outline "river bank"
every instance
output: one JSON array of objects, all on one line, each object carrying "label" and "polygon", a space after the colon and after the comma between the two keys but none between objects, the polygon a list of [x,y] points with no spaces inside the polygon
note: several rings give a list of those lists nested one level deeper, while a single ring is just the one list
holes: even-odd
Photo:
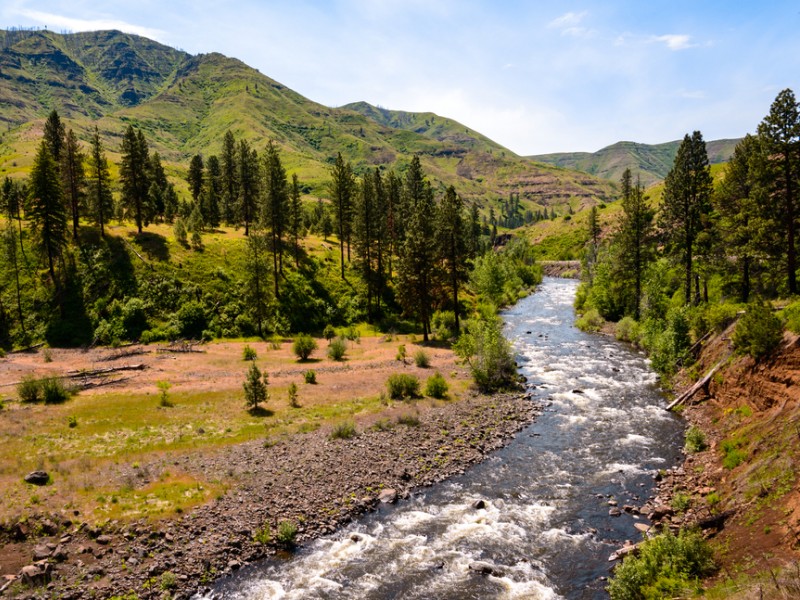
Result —
[{"label": "river bank", "polygon": [[[280,522],[292,522],[296,527],[298,544],[333,531],[360,514],[376,509],[380,502],[391,502],[425,486],[459,473],[508,441],[514,433],[535,418],[536,405],[518,393],[490,397],[471,394],[457,401],[414,405],[402,403],[358,422],[359,434],[350,439],[331,439],[329,428],[289,437],[269,447],[261,440],[230,446],[213,455],[185,455],[176,462],[165,456],[162,465],[149,465],[150,470],[169,466],[187,473],[200,469],[207,477],[224,476],[239,483],[206,505],[158,521],[110,522],[101,528],[72,520],[68,511],[58,514],[34,515],[5,527],[0,564],[24,560],[27,580],[38,584],[31,589],[19,578],[7,581],[6,596],[22,598],[105,598],[132,593],[131,598],[158,598],[167,593],[176,598],[187,598],[217,578],[274,553],[280,548],[274,540]],[[268,525],[273,540],[254,540]]]}]

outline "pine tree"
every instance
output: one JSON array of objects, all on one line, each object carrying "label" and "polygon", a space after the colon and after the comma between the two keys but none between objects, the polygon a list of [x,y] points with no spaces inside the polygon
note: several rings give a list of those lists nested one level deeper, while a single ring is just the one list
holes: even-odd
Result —
[{"label": "pine tree", "polygon": [[235,138],[229,129],[223,139],[223,147],[221,159],[221,218],[226,224],[230,225],[236,223],[236,215],[239,196],[238,185],[238,167]]},{"label": "pine tree", "polygon": [[332,180],[330,184],[330,192],[335,214],[335,227],[339,238],[340,246],[341,278],[345,280],[345,260],[344,256],[345,242],[347,242],[349,261],[350,247],[350,240],[352,229],[352,212],[353,198],[355,191],[355,180],[350,163],[345,161],[339,152],[331,172]]},{"label": "pine tree", "polygon": [[[643,186],[638,177],[635,186],[623,186],[624,194],[622,200],[622,214],[620,218],[620,227],[615,237],[615,242],[619,247],[619,277],[626,289],[626,312],[631,313],[636,320],[640,320],[640,312],[644,274],[652,256],[652,229],[654,212],[648,205]],[[630,170],[626,169],[625,173],[630,177]]]},{"label": "pine tree", "polygon": [[15,294],[18,318],[23,339],[27,338],[27,334],[25,324],[25,317],[23,309],[20,279],[20,268],[19,259],[17,251],[17,232],[12,220],[9,219],[3,232],[2,242],[3,255],[6,264],[10,266],[14,276],[15,288]]},{"label": "pine tree", "polygon": [[191,158],[187,176],[187,180],[192,198],[197,204],[203,187],[204,173],[204,163],[201,155],[197,154]]},{"label": "pine tree", "polygon": [[388,279],[393,279],[393,259],[398,256],[404,235],[404,224],[402,218],[402,183],[394,172],[390,171],[386,177],[384,186],[385,194],[385,206],[387,238],[386,258]]},{"label": "pine tree", "polygon": [[[695,278],[699,281],[694,262],[698,239],[706,226],[710,208],[710,200],[712,189],[712,181],[706,147],[700,132],[696,131],[690,136],[686,134],[678,150],[674,165],[666,177],[660,216],[660,226],[663,231],[668,252],[678,258],[684,269],[684,288],[685,304],[692,303],[692,283]],[[699,282],[696,298],[699,302]]]},{"label": "pine tree", "polygon": [[72,218],[72,230],[73,238],[77,240],[79,225],[80,213],[83,200],[85,183],[84,158],[74,132],[71,128],[67,133],[61,155],[60,174],[61,172],[62,187]]},{"label": "pine tree", "polygon": [[65,128],[56,110],[52,110],[49,114],[44,126],[44,139],[53,158],[58,170],[61,160],[61,154],[66,142],[66,133]]},{"label": "pine tree", "polygon": [[264,337],[264,324],[266,320],[268,311],[268,301],[267,296],[269,269],[268,264],[269,239],[266,233],[254,229],[247,239],[247,250],[245,267],[246,273],[245,301],[256,323],[257,332],[259,336]]},{"label": "pine tree", "polygon": [[268,390],[267,392],[268,377],[266,372],[262,373],[258,368],[255,362],[251,362],[246,378],[243,385],[246,406],[250,411],[254,411],[258,409],[259,404],[268,400]]},{"label": "pine tree", "polygon": [[439,257],[443,264],[452,296],[456,332],[460,331],[458,292],[460,285],[468,280],[468,266],[469,252],[467,238],[467,224],[463,214],[463,202],[456,192],[454,186],[449,186],[438,208],[436,225],[437,247]]},{"label": "pine tree", "polygon": [[206,174],[205,183],[201,197],[201,209],[203,214],[204,222],[210,227],[215,228],[220,225],[220,200],[222,192],[222,172],[220,162],[216,154],[209,157],[206,166]]},{"label": "pine tree", "polygon": [[151,219],[152,211],[149,200],[149,192],[150,184],[148,175],[149,165],[149,150],[143,133],[130,125],[123,136],[122,149],[122,161],[120,167],[120,178],[122,185],[122,193],[121,200],[124,207],[133,218],[136,224],[138,232],[142,232],[144,226],[148,225]]},{"label": "pine tree", "polygon": [[263,189],[264,197],[263,204],[262,223],[270,232],[270,247],[273,258],[274,288],[275,298],[279,298],[279,280],[282,273],[282,264],[284,237],[287,227],[288,205],[289,200],[286,173],[281,162],[278,148],[271,139],[265,150],[263,160]]},{"label": "pine tree", "polygon": [[299,181],[296,173],[293,173],[289,194],[289,235],[292,241],[296,269],[299,268],[300,248],[300,239],[303,226],[303,211]]},{"label": "pine tree", "polygon": [[783,230],[783,251],[785,255],[788,292],[793,295],[798,293],[797,276],[797,234],[798,220],[797,197],[798,181],[800,177],[800,111],[792,89],[786,89],[780,92],[771,106],[769,113],[758,126],[758,138],[763,147],[762,151],[766,159],[762,162],[763,168],[760,177],[760,184],[767,199],[765,203],[771,207],[770,212],[777,231]]},{"label": "pine tree", "polygon": [[251,148],[247,140],[240,140],[237,154],[238,162],[238,170],[237,187],[239,195],[238,204],[239,221],[245,224],[245,236],[249,235],[251,224],[258,218],[259,164],[257,152]]},{"label": "pine tree", "polygon": [[100,229],[101,236],[105,236],[104,227],[113,212],[113,202],[109,169],[97,127],[92,137],[91,152],[89,157],[88,200],[88,206],[90,218]]},{"label": "pine tree", "polygon": [[38,149],[31,172],[30,179],[28,212],[39,249],[47,259],[49,273],[54,285],[58,286],[55,271],[55,262],[61,255],[62,250],[66,244],[67,226],[66,212],[62,200],[62,192],[55,161],[52,156],[47,142],[43,140]]},{"label": "pine tree", "polygon": [[366,285],[367,295],[367,319],[371,322],[373,318],[373,299],[376,295],[377,281],[376,251],[377,239],[377,223],[379,219],[375,186],[375,181],[371,173],[367,173],[362,179],[358,186],[353,208],[353,236],[357,267],[362,279]]},{"label": "pine tree", "polygon": [[158,152],[154,152],[150,157],[147,171],[150,184],[148,191],[149,204],[152,210],[152,214],[161,218],[166,218],[166,197],[168,185],[168,181]]}]

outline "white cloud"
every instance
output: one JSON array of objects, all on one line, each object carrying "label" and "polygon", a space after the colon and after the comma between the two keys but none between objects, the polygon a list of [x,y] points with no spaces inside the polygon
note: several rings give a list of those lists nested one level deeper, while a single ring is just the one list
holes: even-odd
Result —
[{"label": "white cloud", "polygon": [[690,36],[685,34],[668,34],[664,35],[651,37],[651,41],[665,44],[669,49],[675,51],[682,50],[693,47]]},{"label": "white cloud", "polygon": [[579,25],[588,14],[588,11],[582,11],[580,12],[568,12],[556,18],[548,23],[548,28],[565,30],[566,29],[574,28]]},{"label": "white cloud", "polygon": [[39,11],[23,9],[17,12],[23,16],[57,30],[82,31],[107,30],[114,29],[154,39],[163,39],[166,33],[161,30],[137,25],[120,20],[103,18],[93,19],[80,19]]}]

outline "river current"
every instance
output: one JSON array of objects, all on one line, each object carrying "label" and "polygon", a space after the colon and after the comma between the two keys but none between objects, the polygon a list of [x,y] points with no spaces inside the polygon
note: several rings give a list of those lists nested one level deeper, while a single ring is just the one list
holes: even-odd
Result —
[{"label": "river current", "polygon": [[[652,473],[677,463],[683,432],[682,421],[664,410],[665,402],[656,384],[656,376],[643,356],[607,337],[583,333],[574,327],[572,304],[577,282],[547,278],[535,293],[503,313],[507,332],[533,401],[546,407],[534,423],[521,431],[511,443],[462,475],[422,491],[394,506],[385,506],[334,535],[317,540],[288,560],[264,561],[215,584],[216,594],[230,600],[389,599],[606,599],[605,585],[611,564],[607,557],[625,541],[641,539],[634,525],[646,519],[631,514],[609,515],[612,504],[641,506],[653,491]],[[495,571],[488,576],[475,571],[476,560]],[[484,500],[486,508],[473,508],[477,500]]]}]

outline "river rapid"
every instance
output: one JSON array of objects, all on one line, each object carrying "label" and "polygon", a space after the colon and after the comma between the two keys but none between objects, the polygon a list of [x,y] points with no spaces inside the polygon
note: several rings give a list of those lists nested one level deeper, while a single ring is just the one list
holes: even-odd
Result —
[{"label": "river rapid", "polygon": [[[546,278],[537,292],[503,313],[506,329],[533,401],[546,407],[535,422],[520,432],[510,444],[461,476],[423,490],[394,506],[385,506],[334,535],[316,540],[287,560],[269,560],[246,568],[215,585],[214,596],[233,600],[308,599],[575,599],[605,598],[610,554],[626,540],[638,540],[641,536],[633,525],[646,519],[624,512],[619,517],[608,514],[613,506],[641,506],[653,491],[653,472],[679,462],[684,424],[664,409],[665,401],[656,384],[656,376],[643,356],[608,337],[586,334],[574,328],[572,304],[577,282]],[[488,575],[475,572],[477,567],[494,572]],[[475,507],[483,499],[486,508]]]}]

